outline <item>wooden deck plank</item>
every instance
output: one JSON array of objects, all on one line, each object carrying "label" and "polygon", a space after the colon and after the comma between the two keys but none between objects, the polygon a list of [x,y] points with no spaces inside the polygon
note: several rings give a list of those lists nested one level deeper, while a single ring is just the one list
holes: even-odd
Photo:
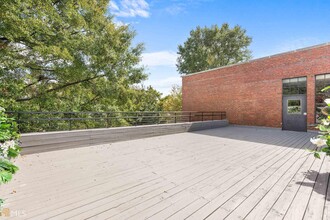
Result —
[{"label": "wooden deck plank", "polygon": [[323,214],[328,185],[329,173],[327,172],[327,168],[328,164],[325,163],[330,162],[325,157],[315,182],[313,187],[313,191],[311,197],[310,197],[308,205],[304,215],[304,220],[318,220],[323,218]]},{"label": "wooden deck plank", "polygon": [[[246,171],[232,178],[224,184],[217,186],[222,190],[217,189],[210,192],[204,195],[204,198],[211,200],[210,203],[206,205],[199,210],[194,213],[188,218],[195,219],[202,219],[207,217],[211,213],[218,208],[219,204],[221,204],[226,201],[237,192],[251,182],[269,168],[272,167],[280,161],[284,157],[290,156],[289,152],[295,150],[295,148],[286,148],[281,152],[271,156],[271,158],[266,157],[262,164],[261,164],[256,167],[250,167],[246,169]],[[296,143],[293,140],[291,144]]]},{"label": "wooden deck plank", "polygon": [[[125,170],[127,169],[125,165],[126,164],[123,164],[118,167],[125,172],[131,171],[129,170]],[[192,156],[186,158],[188,162],[189,163],[186,163],[187,166],[191,166],[191,160],[190,162]],[[185,161],[179,160],[173,162],[178,162],[178,164],[184,164]],[[34,191],[33,187],[37,187],[38,186],[33,186],[31,187],[29,187],[28,191],[29,190],[33,192]],[[104,170],[101,171],[103,172],[98,172],[96,175],[98,174],[104,176]],[[81,178],[84,178],[83,176],[76,175],[80,177],[78,180],[81,180]],[[136,171],[136,169],[133,169],[131,170],[134,174]],[[69,184],[72,184],[72,180],[70,178],[70,182],[68,179],[67,181],[71,183]],[[144,169],[146,164],[143,164],[145,165],[141,168],[140,166],[140,169]],[[68,170],[68,175],[71,172],[69,168]],[[133,160],[133,161],[135,165],[137,164],[135,160]],[[201,152],[198,152],[199,155],[203,155]],[[61,181],[59,185],[63,185],[63,181],[62,183]],[[88,172],[88,169],[87,171],[83,170],[82,172]],[[130,158],[125,159],[129,161],[130,161]],[[45,178],[46,182],[49,177]],[[172,161],[167,161],[167,163],[170,163]],[[155,158],[155,155],[153,155],[153,158]],[[203,158],[200,156],[199,159]],[[62,171],[63,172],[62,174],[66,173]],[[41,182],[42,184],[42,181],[38,182],[40,183]],[[108,173],[109,172],[105,173],[108,174]],[[220,153],[222,152],[217,152]],[[157,158],[159,158],[158,156]],[[149,165],[148,163],[147,165]],[[73,170],[72,172],[74,172]],[[208,158],[208,155],[207,156]],[[53,182],[52,183],[53,185]]]},{"label": "wooden deck plank", "polygon": [[[151,206],[149,207],[154,207],[152,206],[156,204],[154,204]],[[106,217],[102,215],[101,217]],[[243,171],[245,169],[244,167]],[[145,206],[144,209],[146,209]],[[144,210],[139,210],[142,211]],[[226,171],[228,171],[227,169]],[[205,184],[204,182],[203,184]],[[134,214],[133,213],[133,215],[134,215]]]},{"label": "wooden deck plank", "polygon": [[[0,195],[8,198],[6,205],[13,210],[25,210],[27,215],[23,219],[139,219],[202,219],[207,217],[216,219],[237,216],[255,218],[272,216],[282,198],[292,199],[282,207],[285,213],[291,202],[295,202],[293,194],[301,195],[310,190],[308,200],[304,209],[306,218],[320,216],[312,212],[316,205],[319,213],[322,201],[325,203],[324,216],[328,217],[329,203],[321,196],[327,193],[330,199],[330,194],[327,189],[327,176],[317,176],[314,190],[294,187],[295,191],[288,193],[290,184],[298,185],[295,181],[303,180],[301,174],[310,168],[312,162],[308,158],[306,163],[301,161],[301,156],[307,153],[301,149],[313,134],[252,127],[229,126],[225,128],[162,136],[89,147],[69,149],[25,156],[17,161],[22,168],[11,184],[2,187]],[[323,172],[327,172],[328,166],[313,164]],[[291,205],[290,209],[296,209],[296,205]],[[17,193],[11,193],[15,188]],[[21,216],[13,219],[22,219]],[[61,176],[66,178],[55,178]]]},{"label": "wooden deck plank", "polygon": [[[283,166],[282,166],[272,174],[250,194],[243,194],[245,197],[244,201],[235,207],[233,204],[229,204],[224,210],[228,212],[223,212],[227,220],[228,219],[244,219],[251,211],[255,209],[257,204],[271,191],[276,191],[283,189],[287,183],[297,171],[306,160],[307,159],[303,157],[308,153],[304,150],[298,150],[295,155],[284,162]],[[259,216],[264,211],[266,207],[265,207],[260,211],[258,212]],[[260,219],[258,218],[252,218],[255,219]]]},{"label": "wooden deck plank", "polygon": [[[179,211],[173,214],[172,215],[171,219],[175,219],[176,216],[180,217],[176,219],[182,219],[187,217],[195,210],[197,210],[208,203],[209,201],[205,199],[204,200],[203,196],[201,200],[194,201]],[[207,186],[205,187],[201,186],[202,189],[203,187],[203,191],[200,192],[201,197],[202,196],[211,190],[215,188],[213,187]],[[214,179],[214,185],[218,186],[222,183]],[[272,157],[274,154],[275,153],[270,150],[269,151],[270,155],[268,156]],[[234,177],[236,175],[235,172],[230,172],[230,173],[235,175],[230,177],[230,178]],[[263,158],[267,157],[265,154],[258,158]],[[246,168],[242,171],[244,172],[246,169]],[[249,165],[252,166],[252,165],[253,164]],[[274,143],[275,145],[275,142]]]},{"label": "wooden deck plank", "polygon": [[71,194],[70,193],[70,195],[71,195]]},{"label": "wooden deck plank", "polygon": [[[192,154],[188,156],[186,155],[185,154],[185,158],[191,159],[190,158],[195,156],[195,154],[199,154],[199,155],[204,152],[192,152]],[[154,153],[153,155],[152,155],[144,153],[143,158],[145,159],[143,160],[148,160],[148,158],[144,158],[149,156],[151,159],[155,157]],[[51,172],[51,174],[48,173],[47,172],[48,176],[43,176],[45,180],[57,173],[55,173]],[[133,158],[124,158],[123,160],[124,164],[128,162],[126,161],[131,161],[129,160]],[[161,156],[156,158],[161,159],[167,155],[163,153]],[[71,172],[77,171],[73,169],[66,169],[68,173],[69,172],[73,171]],[[29,166],[29,169],[24,170],[24,173],[26,176],[30,174],[25,174],[25,172],[27,172],[31,169]],[[95,169],[95,168],[92,163],[92,166],[89,166],[87,167],[91,169]],[[81,167],[83,167],[83,165],[79,165],[78,170],[79,172]],[[189,151],[185,151],[181,153],[188,154],[189,152]],[[102,159],[104,162],[105,158],[94,158],[97,159]],[[174,158],[176,159],[175,162],[180,160],[180,158]],[[66,168],[71,168],[71,163]],[[211,149],[206,149],[206,152],[209,152],[210,150]],[[113,161],[113,163],[117,163],[118,164],[118,161]],[[64,172],[62,168],[61,172],[62,175]],[[43,180],[41,179],[40,178],[38,182],[40,182]],[[205,145],[209,148],[211,147],[209,145]],[[168,158],[173,158],[173,155],[170,155],[172,156]],[[200,146],[201,149],[203,149],[203,146]],[[136,161],[133,160],[133,163],[134,161],[136,166]],[[122,164],[119,165],[121,167],[124,165]],[[149,163],[148,163],[148,165],[154,165]],[[134,155],[134,157],[138,156],[139,155]],[[53,170],[53,166],[51,166],[52,169],[50,170]],[[167,164],[169,162],[171,162],[167,160]],[[78,163],[73,163],[76,164],[80,164]],[[122,169],[126,169],[125,167]],[[19,178],[19,174],[20,174],[19,172],[18,176]],[[34,180],[35,182],[38,180]],[[185,161],[180,161],[182,162],[184,162]],[[192,146],[188,147],[191,148],[191,147]],[[85,172],[83,171],[81,171],[81,172]],[[39,172],[36,173],[39,174]],[[217,152],[220,153],[222,152]],[[90,159],[89,162],[90,164]],[[215,147],[214,145],[213,147]],[[111,160],[113,160],[112,158]]]},{"label": "wooden deck plank", "polygon": [[[63,209],[60,210],[63,212]],[[66,204],[61,204],[64,205]]]},{"label": "wooden deck plank", "polygon": [[[217,209],[220,205],[224,203],[242,189],[246,187],[250,183],[264,175],[264,173],[269,169],[275,169],[280,166],[283,159],[285,158],[287,159],[294,155],[298,149],[294,148],[287,148],[279,154],[274,156],[263,164],[258,168],[252,168],[250,172],[245,172],[244,174],[235,176],[236,177],[230,180],[230,181],[226,182],[227,186],[222,185],[222,191],[218,191],[214,190],[212,192],[205,194],[204,198],[211,200],[209,203],[191,215],[188,219],[202,219],[206,218]],[[234,181],[233,184],[231,181]]]},{"label": "wooden deck plank", "polygon": [[[164,209],[159,209],[158,204],[157,205],[157,209],[154,209],[154,206],[153,209],[156,210],[161,210],[159,211],[153,211],[147,210],[150,214],[149,218],[156,219],[161,216],[169,216],[173,213],[173,209],[178,211],[184,207],[192,201],[195,201],[190,198],[185,197],[181,197],[181,198],[178,202],[178,204],[172,201],[172,204]],[[199,192],[199,188],[207,184],[206,182],[202,182],[200,183],[195,185],[189,188],[189,192],[191,192],[200,196],[202,197],[196,199],[197,200],[203,199],[201,200],[207,201],[201,196],[204,196]],[[214,183],[215,181],[219,181],[219,179],[223,179],[227,174],[230,174],[229,169],[225,169],[226,173],[223,172],[219,173],[208,180],[209,183]],[[146,213],[144,212],[140,215],[145,215],[145,218],[147,218]],[[243,161],[241,161],[240,166],[244,165]],[[154,217],[153,213],[154,214],[157,213]],[[134,218],[138,216],[133,216]],[[248,165],[252,165],[251,163]],[[270,153],[272,152],[267,152]],[[232,167],[227,167],[230,168]]]},{"label": "wooden deck plank", "polygon": [[300,187],[293,200],[283,219],[303,219],[308,203],[312,193],[315,182],[321,167],[324,160],[324,155],[322,155],[322,159],[320,160],[315,160],[311,168],[312,169],[307,172],[310,172],[308,178],[306,176],[301,184],[300,182]]},{"label": "wooden deck plank", "polygon": [[[270,212],[274,212],[275,216],[271,215],[270,219],[276,218],[281,211],[283,212],[282,216],[285,214],[286,208],[285,204],[287,203],[287,208],[290,204],[290,196],[292,197],[295,195],[292,195],[293,187],[297,186],[296,181],[304,177],[304,172],[309,169],[312,164],[314,160],[313,155],[307,155],[305,162],[303,158],[299,158],[304,162],[299,168],[296,173],[291,176],[291,179],[287,176],[282,180],[275,185],[273,189],[266,194],[251,211],[244,219],[263,219]],[[270,209],[274,206],[280,206],[272,210]],[[305,154],[309,154],[306,151]]]},{"label": "wooden deck plank", "polygon": [[[330,219],[330,190],[329,186],[330,182],[330,177],[328,178],[327,189],[325,199],[323,214],[322,219],[327,220],[325,219]],[[330,158],[328,157],[326,157],[324,163],[324,173],[330,173]]]}]

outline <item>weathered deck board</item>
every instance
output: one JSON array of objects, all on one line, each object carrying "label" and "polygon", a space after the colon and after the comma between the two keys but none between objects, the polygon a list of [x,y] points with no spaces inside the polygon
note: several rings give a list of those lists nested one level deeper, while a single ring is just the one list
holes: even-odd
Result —
[{"label": "weathered deck board", "polygon": [[326,172],[327,165],[323,163],[329,162],[324,159],[323,162],[322,161],[323,165],[320,170],[320,171],[317,176],[317,178],[314,184],[314,189],[309,200],[309,202],[306,211],[305,209],[304,219],[316,219],[314,220],[322,219],[323,215],[325,200],[326,195],[328,186],[328,182],[329,174],[330,173]]},{"label": "weathered deck board", "polygon": [[321,160],[315,160],[310,171],[312,171],[310,175],[307,171],[307,176],[302,183],[297,183],[301,185],[300,186],[300,187],[284,217],[284,219],[303,219],[305,213],[307,208],[308,203],[314,188],[316,179],[323,163],[324,159],[324,157],[323,156]]},{"label": "weathered deck board", "polygon": [[205,195],[204,197],[210,199],[210,203],[203,207],[199,210],[192,214],[188,219],[203,219],[208,217],[212,213],[221,205],[236,195],[236,193],[252,184],[256,181],[262,181],[262,178],[267,178],[268,172],[272,172],[272,170],[276,170],[281,166],[283,162],[291,158],[297,151],[296,146],[300,146],[294,142],[290,146],[290,148],[286,148],[279,153],[274,155],[270,158],[265,157],[265,161],[260,166],[247,169],[249,171],[236,176],[225,184],[227,186],[222,185],[221,190],[213,191]]},{"label": "weathered deck board", "polygon": [[300,162],[296,163],[301,157],[305,153],[300,151],[296,151],[291,157],[286,158],[282,157],[278,167],[274,166],[270,168],[265,172],[248,185],[246,186],[228,201],[212,214],[210,219],[218,219],[222,218],[235,219],[243,219],[263,197],[271,190],[275,190],[273,187],[281,181],[287,181],[287,178],[290,178],[291,174],[296,172],[300,165]]},{"label": "weathered deck board", "polygon": [[[316,160],[304,149],[313,147],[308,140],[316,133],[302,133],[263,128],[230,126],[224,128],[141,139],[110,144],[27,155],[18,160],[21,169],[13,182],[1,188],[1,196],[7,198],[6,204],[12,211],[23,210],[26,214],[23,219],[166,219],[282,219],[322,219],[327,219],[330,214],[330,193],[328,189],[330,167],[328,158],[322,157],[322,160]],[[23,216],[14,217],[10,219],[22,219]]]}]

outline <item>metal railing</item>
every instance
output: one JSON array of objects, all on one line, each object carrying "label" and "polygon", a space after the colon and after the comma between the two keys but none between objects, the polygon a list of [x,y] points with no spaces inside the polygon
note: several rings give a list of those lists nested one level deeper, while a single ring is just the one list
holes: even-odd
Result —
[{"label": "metal railing", "polygon": [[104,128],[126,126],[132,126],[158,124],[177,123],[183,122],[205,121],[226,119],[226,112],[219,111],[209,112],[184,111],[178,112],[29,112],[25,111],[19,112],[10,112],[6,112],[10,117],[14,117],[18,124],[19,129],[21,133],[34,132],[56,131],[71,130],[98,128]]}]

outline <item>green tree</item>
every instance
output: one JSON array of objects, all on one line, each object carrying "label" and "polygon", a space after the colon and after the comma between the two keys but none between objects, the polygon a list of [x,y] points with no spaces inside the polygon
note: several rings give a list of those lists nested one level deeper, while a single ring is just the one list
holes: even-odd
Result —
[{"label": "green tree", "polygon": [[182,89],[181,87],[177,85],[173,85],[171,91],[171,93],[162,99],[161,102],[162,110],[165,111],[181,111],[182,109]]},{"label": "green tree", "polygon": [[178,51],[177,68],[180,74],[189,74],[210,69],[245,61],[251,59],[251,52],[248,47],[252,41],[251,37],[246,35],[246,31],[239,26],[238,25],[231,29],[227,23],[224,23],[220,28],[216,25],[202,28],[198,26],[196,29],[191,31],[188,39],[183,44],[178,46]]},{"label": "green tree", "polygon": [[152,87],[151,86],[145,87],[142,85],[135,85],[137,86],[132,86],[132,88],[128,91],[130,92],[130,96],[127,103],[126,109],[128,109],[131,111],[138,111],[142,112],[155,111],[159,111],[161,110],[160,103],[161,97],[161,93],[160,93]]},{"label": "green tree", "polygon": [[37,110],[41,111],[54,110],[66,111],[71,110],[77,111],[92,110],[110,110],[117,107],[121,108],[131,96],[128,91],[131,85],[139,83],[147,78],[143,68],[138,65],[143,48],[143,44],[131,45],[136,32],[131,30],[129,26],[116,25],[107,14],[109,0],[2,0],[0,10],[0,104],[10,110]]}]

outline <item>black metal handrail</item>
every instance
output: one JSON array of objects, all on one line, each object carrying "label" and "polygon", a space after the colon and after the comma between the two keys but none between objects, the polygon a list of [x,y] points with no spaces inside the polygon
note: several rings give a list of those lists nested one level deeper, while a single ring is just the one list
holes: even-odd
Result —
[{"label": "black metal handrail", "polygon": [[181,111],[165,112],[161,111],[147,112],[90,112],[42,112],[14,111],[8,111],[7,114],[15,118],[18,123],[20,132],[24,133],[31,132],[59,131],[66,130],[71,130],[95,128],[103,128],[125,126],[133,126],[142,125],[161,124],[174,123],[198,121],[221,120],[226,118],[226,112],[222,111],[207,111],[203,112],[193,111]]}]

